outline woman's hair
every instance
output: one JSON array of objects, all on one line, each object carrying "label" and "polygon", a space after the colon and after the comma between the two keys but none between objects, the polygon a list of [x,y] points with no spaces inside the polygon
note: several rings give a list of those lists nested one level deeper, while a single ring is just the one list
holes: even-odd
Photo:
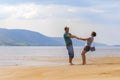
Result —
[{"label": "woman's hair", "polygon": [[92,32],[92,36],[96,37],[94,36],[96,36],[96,32]]}]

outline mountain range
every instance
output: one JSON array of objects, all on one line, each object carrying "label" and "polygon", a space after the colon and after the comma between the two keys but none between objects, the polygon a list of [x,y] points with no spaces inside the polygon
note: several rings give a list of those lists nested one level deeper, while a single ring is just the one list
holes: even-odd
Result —
[{"label": "mountain range", "polygon": [[[19,29],[6,29],[0,28],[0,46],[65,46],[65,43],[63,37],[49,37],[37,32],[27,30]],[[84,42],[80,40],[72,39],[74,46],[83,46],[84,44]],[[105,44],[99,43],[95,43],[96,46],[108,46]]]}]

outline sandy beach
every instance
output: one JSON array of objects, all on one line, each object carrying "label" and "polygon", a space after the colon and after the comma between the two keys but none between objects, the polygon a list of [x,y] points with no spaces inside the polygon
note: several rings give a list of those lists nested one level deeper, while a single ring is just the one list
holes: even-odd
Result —
[{"label": "sandy beach", "polygon": [[[95,59],[91,58],[87,59],[87,65],[83,65],[79,64],[72,65],[72,66],[67,64],[62,66],[4,66],[6,67],[1,66],[0,69],[0,80],[120,80],[120,57],[104,57],[102,58],[93,58]],[[50,60],[53,62],[56,60]],[[77,59],[75,60],[74,61],[74,62],[78,60]],[[64,61],[63,59],[62,61]]]}]

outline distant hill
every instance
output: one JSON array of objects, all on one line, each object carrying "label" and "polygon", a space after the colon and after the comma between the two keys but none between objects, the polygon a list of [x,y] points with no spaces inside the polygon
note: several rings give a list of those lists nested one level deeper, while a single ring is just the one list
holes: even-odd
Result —
[{"label": "distant hill", "polygon": [[[81,40],[73,39],[72,39],[74,47],[75,46],[84,46],[85,44],[85,42]],[[65,43],[64,38],[60,37],[53,37],[53,39],[60,42],[64,44]],[[94,45],[97,46],[108,46],[108,45],[101,43],[96,43],[95,41]]]},{"label": "distant hill", "polygon": [[120,45],[112,45],[115,47],[120,47]]},{"label": "distant hill", "polygon": [[[61,37],[49,37],[44,35],[40,33],[27,30],[17,29],[4,29],[0,28],[0,46],[64,46],[65,44],[64,39]],[[83,41],[79,41],[75,39],[73,39],[73,42],[75,46],[83,46],[84,44],[84,42]],[[98,46],[105,46],[105,44],[98,43],[94,43]]]},{"label": "distant hill", "polygon": [[37,32],[35,32],[27,30],[22,30],[18,29],[20,30],[16,29],[0,29],[0,45],[3,45],[8,46],[6,45],[11,46],[57,46],[61,44],[61,43],[56,41],[49,37],[43,35]]}]

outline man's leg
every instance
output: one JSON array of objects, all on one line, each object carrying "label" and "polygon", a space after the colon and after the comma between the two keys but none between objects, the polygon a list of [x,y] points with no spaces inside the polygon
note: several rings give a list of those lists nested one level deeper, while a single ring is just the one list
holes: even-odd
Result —
[{"label": "man's leg", "polygon": [[72,61],[74,57],[74,55],[73,46],[71,45],[67,47],[69,56],[69,62],[72,66],[73,65]]},{"label": "man's leg", "polygon": [[74,58],[69,58],[69,61],[70,65],[73,65],[72,61],[73,59]]}]

